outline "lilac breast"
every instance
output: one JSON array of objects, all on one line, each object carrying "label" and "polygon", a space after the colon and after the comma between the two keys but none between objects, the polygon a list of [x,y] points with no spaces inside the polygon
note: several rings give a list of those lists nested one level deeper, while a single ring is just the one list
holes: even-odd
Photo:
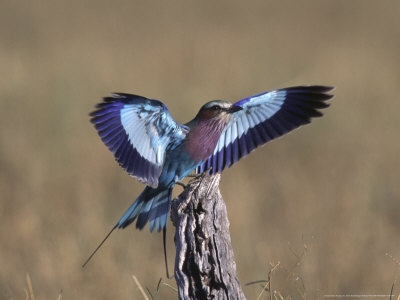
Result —
[{"label": "lilac breast", "polygon": [[185,140],[184,149],[195,162],[205,161],[213,152],[218,142],[219,138],[227,123],[225,120],[207,120],[203,121],[199,121],[197,125],[193,127],[187,135]]}]

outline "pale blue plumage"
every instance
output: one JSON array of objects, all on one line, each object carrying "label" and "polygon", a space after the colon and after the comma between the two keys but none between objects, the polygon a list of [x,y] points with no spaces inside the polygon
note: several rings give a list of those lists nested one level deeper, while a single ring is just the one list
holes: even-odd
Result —
[{"label": "pale blue plumage", "polygon": [[167,147],[173,147],[180,144],[185,137],[188,129],[175,121],[170,114],[165,105],[161,102],[157,100],[152,100],[138,96],[126,94],[114,94],[113,97],[105,98],[103,103],[97,105],[98,110],[91,114],[93,116],[92,120],[103,141],[114,154],[117,161],[129,174],[149,186],[154,187],[158,187],[158,182],[164,163]]},{"label": "pale blue plumage", "polygon": [[147,185],[145,189],[119,220],[115,227],[124,228],[136,220],[136,226],[141,230],[149,221],[149,229],[159,231],[166,226],[173,186],[197,167],[197,173],[202,173],[209,168],[210,173],[221,172],[224,168],[229,167],[259,146],[300,126],[310,122],[311,117],[317,117],[322,115],[318,110],[329,106],[325,101],[333,97],[327,93],[333,88],[321,86],[302,86],[267,92],[252,96],[232,104],[226,101],[215,101],[205,104],[195,118],[184,126],[174,120],[163,102],[129,94],[115,94],[96,106],[97,110],[91,114],[93,122],[102,140],[113,153],[119,164],[131,175]]},{"label": "pale blue plumage", "polygon": [[325,102],[334,96],[327,94],[333,88],[322,86],[300,86],[257,94],[239,101],[234,104],[220,100],[212,101],[204,105],[194,119],[185,125],[181,125],[174,120],[166,107],[162,102],[135,95],[118,93],[104,99],[91,114],[91,120],[103,142],[110,150],[121,167],[131,175],[147,185],[145,189],[127,210],[106,237],[89,257],[83,266],[87,263],[113,231],[117,228],[124,228],[136,221],[136,228],[143,229],[148,222],[150,231],[164,230],[164,239],[170,206],[172,191],[175,184],[195,169],[200,173],[217,173],[232,165],[258,147],[302,125],[310,122],[312,117],[318,117],[322,115],[318,110],[330,106]]},{"label": "pale blue plumage", "polygon": [[229,167],[258,147],[273,139],[278,137],[300,126],[310,122],[311,117],[318,117],[323,115],[317,110],[330,106],[325,101],[333,97],[326,93],[333,88],[322,86],[310,86],[308,87],[296,87],[272,91],[263,93],[246,98],[237,102],[232,105],[242,107],[243,109],[234,114],[224,130],[212,155],[196,170],[199,174],[210,168],[210,173],[222,172],[225,167]]}]

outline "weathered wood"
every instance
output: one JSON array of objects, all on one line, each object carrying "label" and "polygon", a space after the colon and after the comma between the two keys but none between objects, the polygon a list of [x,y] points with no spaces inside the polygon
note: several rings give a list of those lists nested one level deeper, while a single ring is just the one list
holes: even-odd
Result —
[{"label": "weathered wood", "polygon": [[220,174],[205,176],[190,182],[182,194],[173,200],[171,211],[171,219],[176,228],[175,237],[176,252],[175,267],[175,277],[179,292],[179,299],[245,299],[243,292],[236,274],[236,266],[230,238],[228,217],[226,207],[219,190]]}]

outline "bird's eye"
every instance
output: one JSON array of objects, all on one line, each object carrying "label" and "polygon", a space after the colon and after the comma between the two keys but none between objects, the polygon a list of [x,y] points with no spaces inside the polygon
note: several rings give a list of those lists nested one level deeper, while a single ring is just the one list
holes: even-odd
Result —
[{"label": "bird's eye", "polygon": [[211,110],[216,111],[220,109],[221,108],[217,105],[215,105],[211,107]]}]

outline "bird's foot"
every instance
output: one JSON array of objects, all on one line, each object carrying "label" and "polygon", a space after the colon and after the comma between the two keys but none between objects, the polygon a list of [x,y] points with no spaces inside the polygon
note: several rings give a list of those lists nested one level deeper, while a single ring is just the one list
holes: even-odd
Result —
[{"label": "bird's foot", "polygon": [[184,187],[182,188],[184,189],[188,186],[180,181],[178,181],[177,180],[176,185],[182,186],[180,187]]},{"label": "bird's foot", "polygon": [[188,174],[186,177],[197,179],[201,178],[207,175],[209,175],[212,169],[212,167],[209,168],[201,173],[197,174]]},{"label": "bird's foot", "polygon": [[212,167],[210,167],[210,168],[204,171],[203,173],[199,174],[191,174],[187,175],[187,177],[191,177],[192,178],[189,183],[193,182],[197,182],[202,180],[204,177],[209,175],[212,169]]},{"label": "bird's foot", "polygon": [[204,174],[190,174],[185,177],[194,178],[198,178],[202,176]]}]

